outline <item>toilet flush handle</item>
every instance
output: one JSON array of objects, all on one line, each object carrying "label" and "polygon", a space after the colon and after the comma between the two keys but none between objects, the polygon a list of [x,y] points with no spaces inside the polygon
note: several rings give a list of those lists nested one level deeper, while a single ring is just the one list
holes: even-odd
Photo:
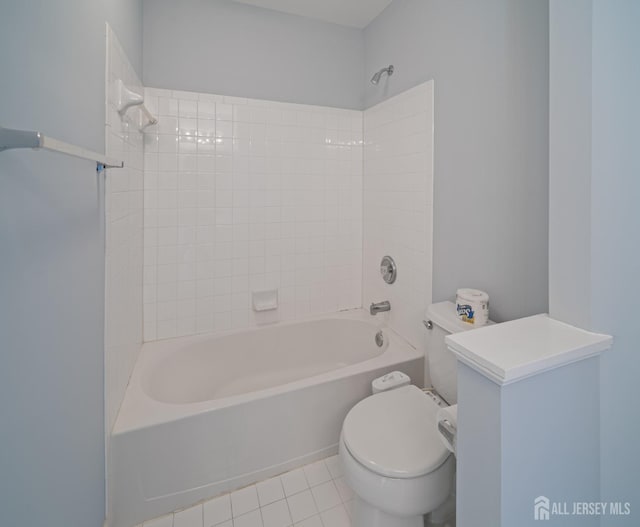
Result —
[{"label": "toilet flush handle", "polygon": [[438,422],[437,425],[438,430],[452,446],[455,444],[456,432],[456,428],[449,420],[445,419]]}]

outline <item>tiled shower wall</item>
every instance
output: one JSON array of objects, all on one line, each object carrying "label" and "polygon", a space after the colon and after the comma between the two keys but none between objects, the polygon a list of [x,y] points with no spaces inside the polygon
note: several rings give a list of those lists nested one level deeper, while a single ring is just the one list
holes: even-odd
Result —
[{"label": "tiled shower wall", "polygon": [[[145,133],[144,184],[144,339],[148,341],[205,332],[249,327],[266,322],[291,320],[361,306],[362,234],[362,112],[146,88],[146,102],[159,117],[159,124]],[[277,311],[255,312],[252,308],[252,292],[277,288],[279,303]]]},{"label": "tiled shower wall", "polygon": [[[433,99],[434,82],[429,81],[364,111],[364,238],[363,305],[386,300],[391,302],[391,311],[385,315],[390,326],[397,331],[419,349],[424,349],[424,330],[421,321],[425,311],[432,299],[433,147],[434,124]],[[385,284],[380,275],[379,265],[383,255],[391,255],[395,260],[398,270],[397,281],[392,285]]]},{"label": "tiled shower wall", "polygon": [[125,168],[107,170],[105,177],[105,227],[106,231],[105,266],[105,423],[108,435],[114,423],[142,342],[142,312],[143,174],[143,136],[131,119],[137,117],[136,110],[131,110],[123,120],[116,110],[113,84],[119,78],[130,88],[142,94],[142,85],[112,30],[107,25],[106,120],[105,136],[107,156],[124,160]]}]

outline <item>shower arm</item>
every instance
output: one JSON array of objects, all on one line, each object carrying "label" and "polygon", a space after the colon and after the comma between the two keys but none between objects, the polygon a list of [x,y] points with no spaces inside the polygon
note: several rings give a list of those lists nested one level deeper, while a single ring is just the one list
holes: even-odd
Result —
[{"label": "shower arm", "polygon": [[378,84],[383,73],[387,73],[388,76],[391,76],[394,72],[394,67],[393,65],[389,65],[388,67],[382,69],[375,73],[371,79],[371,83],[375,85],[377,85]]}]

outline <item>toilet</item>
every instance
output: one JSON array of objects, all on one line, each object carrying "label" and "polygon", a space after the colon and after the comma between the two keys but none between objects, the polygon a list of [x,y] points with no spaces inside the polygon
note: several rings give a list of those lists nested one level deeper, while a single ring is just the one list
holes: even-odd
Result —
[{"label": "toilet", "polygon": [[428,393],[413,385],[407,385],[372,395],[361,401],[352,408],[344,420],[339,445],[339,455],[347,482],[355,494],[352,512],[352,527],[423,527],[425,514],[433,512],[445,502],[452,492],[455,472],[455,459],[445,447],[437,433],[436,416],[439,408],[457,403],[457,369],[455,356],[447,349],[444,340],[446,335],[474,328],[458,319],[454,304],[449,301],[430,305],[426,312],[427,342],[425,366],[429,368],[429,373],[435,393]]}]

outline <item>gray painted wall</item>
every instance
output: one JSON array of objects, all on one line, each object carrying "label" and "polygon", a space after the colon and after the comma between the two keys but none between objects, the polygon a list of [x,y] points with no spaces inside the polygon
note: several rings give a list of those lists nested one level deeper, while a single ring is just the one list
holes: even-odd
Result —
[{"label": "gray painted wall", "polygon": [[549,309],[554,317],[580,327],[589,328],[591,260],[590,226],[591,220],[591,73],[591,14],[590,3],[583,0],[564,0],[550,2],[550,82],[549,163],[551,175],[549,185],[549,262],[553,268],[549,275]]},{"label": "gray painted wall", "polygon": [[[10,151],[0,153],[0,329],[2,341],[0,380],[0,503],[3,525],[29,525],[101,527],[104,517],[104,432],[103,349],[104,272],[103,198],[93,163],[46,152]],[[101,3],[68,0],[64,2],[32,0],[4,3],[0,20],[0,126],[41,130],[54,137],[104,152],[104,21],[109,19],[140,67],[140,3],[123,0]]]},{"label": "gray painted wall", "polygon": [[640,69],[637,64],[640,47],[640,4],[635,0],[593,0],[593,16],[592,65],[593,69],[591,233],[592,282],[591,327],[615,336],[614,349],[602,357],[601,391],[602,499],[632,502],[633,516],[618,519],[606,517],[601,525],[638,525],[640,521],[640,453],[637,446],[640,433],[640,410],[637,390],[640,367],[637,300],[640,296],[638,273],[640,269],[640,247],[639,243],[640,213],[637,202],[640,198],[640,159],[637,154],[640,143]]},{"label": "gray painted wall", "polygon": [[225,0],[145,0],[143,4],[144,14],[144,85],[153,87],[188,90],[234,96],[357,109],[362,109],[363,42],[360,30],[240,4]]},{"label": "gray painted wall", "polygon": [[[434,301],[451,299],[458,287],[477,287],[488,291],[491,297],[491,317],[499,322],[547,310],[548,238],[548,2],[525,0],[396,0],[365,29],[365,105],[369,106],[427,80],[435,78]],[[372,73],[391,63],[396,67],[395,74],[375,87],[368,82]]]},{"label": "gray painted wall", "polygon": [[[568,278],[566,261],[580,261],[585,248],[571,243],[572,232],[566,229],[564,217],[590,213],[586,227],[590,262],[587,303],[580,311],[586,311],[590,329],[614,335],[614,348],[602,355],[600,380],[601,406],[601,494],[604,501],[631,502],[632,516],[602,518],[601,525],[638,525],[640,503],[640,454],[637,449],[637,438],[640,434],[640,411],[637,404],[637,377],[640,370],[640,358],[638,354],[636,298],[640,298],[640,283],[636,277],[640,268],[640,250],[637,243],[640,215],[637,204],[640,193],[640,160],[637,155],[640,133],[637,124],[640,120],[640,71],[637,67],[637,53],[640,48],[640,4],[634,0],[596,0],[567,3],[563,0],[552,0],[550,12],[552,32],[551,49],[552,65],[555,59],[582,66],[589,60],[591,70],[585,85],[576,90],[573,79],[552,69],[550,89],[552,102],[551,137],[558,128],[557,109],[575,104],[578,97],[588,118],[571,116],[551,143],[551,161],[559,159],[554,150],[569,150],[576,156],[574,165],[552,163],[550,167],[551,199],[550,232],[557,243],[565,243],[567,250],[549,253],[550,288]],[[572,304],[571,288],[551,290],[551,314],[561,319],[568,319],[565,307]],[[589,192],[562,193],[569,180],[589,187]],[[590,142],[581,150],[576,150],[575,138],[583,137],[586,125]],[[582,21],[590,20],[588,34]],[[568,45],[573,40],[580,42],[580,46]]]},{"label": "gray painted wall", "polygon": [[139,78],[142,78],[143,56],[142,38],[143,26],[143,7],[142,0],[103,0],[105,8],[104,18],[109,24],[117,36],[120,42]]}]

